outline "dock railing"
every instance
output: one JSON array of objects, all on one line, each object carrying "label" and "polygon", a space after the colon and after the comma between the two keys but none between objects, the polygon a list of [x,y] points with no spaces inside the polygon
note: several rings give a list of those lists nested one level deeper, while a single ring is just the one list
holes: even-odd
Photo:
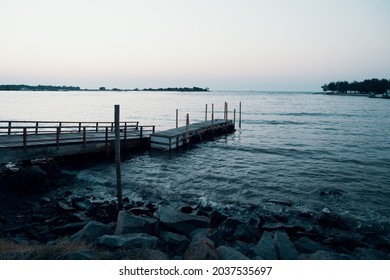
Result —
[{"label": "dock railing", "polygon": [[[114,122],[86,122],[64,121],[0,121],[0,136],[2,139],[1,144],[3,147],[12,146],[22,146],[25,148],[29,145],[46,145],[55,144],[58,146],[63,143],[82,142],[85,144],[88,142],[105,141],[107,145],[109,140],[115,140],[115,129]],[[139,121],[130,121],[126,122],[120,122],[120,131],[121,139],[127,140],[128,139],[141,138],[154,133],[155,129],[155,125],[139,125]]]}]

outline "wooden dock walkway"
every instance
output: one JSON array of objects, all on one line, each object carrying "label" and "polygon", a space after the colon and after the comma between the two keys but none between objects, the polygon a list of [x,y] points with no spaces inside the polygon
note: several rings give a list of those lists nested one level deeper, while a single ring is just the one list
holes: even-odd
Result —
[{"label": "wooden dock walkway", "polygon": [[150,142],[151,148],[163,150],[171,150],[179,147],[184,145],[184,144],[196,141],[202,141],[206,139],[209,139],[215,136],[234,131],[234,122],[231,120],[220,119],[211,120],[197,123],[190,124],[180,127],[159,132],[155,133],[150,136]]},{"label": "wooden dock walkway", "polygon": [[[52,121],[48,122],[40,121],[0,121],[0,163],[15,161],[29,160],[39,158],[65,156],[101,152],[108,152],[114,149],[115,135],[114,122],[62,122]],[[120,128],[121,148],[124,150],[133,148],[148,147],[150,135],[155,132],[155,126],[151,125],[146,125],[140,126],[138,122],[132,121],[130,122],[120,122]]]}]

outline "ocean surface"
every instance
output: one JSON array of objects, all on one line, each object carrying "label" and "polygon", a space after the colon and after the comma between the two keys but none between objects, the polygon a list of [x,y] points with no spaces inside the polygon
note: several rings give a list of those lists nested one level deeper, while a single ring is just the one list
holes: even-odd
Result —
[{"label": "ocean surface", "polygon": [[[191,122],[204,120],[205,105],[208,104],[210,119],[211,103],[215,105],[215,118],[222,118],[225,100],[229,105],[229,118],[233,118],[233,109],[237,109],[242,101],[242,126],[233,133],[208,142],[199,143],[188,148],[170,152],[153,151],[126,155],[122,164],[123,194],[131,200],[148,201],[176,206],[201,204],[239,215],[246,215],[255,209],[276,212],[282,212],[291,209],[314,212],[327,211],[350,216],[359,220],[390,224],[390,100],[350,96],[330,96],[318,94],[291,92],[229,92],[218,91],[203,93],[155,92],[1,92],[0,120],[112,121],[114,117],[114,104],[121,104],[121,120],[136,120],[145,125],[156,125],[157,131],[175,127],[175,110],[179,108],[179,121],[182,126],[185,122],[185,114],[189,113]],[[74,179],[64,183],[63,188],[89,195],[98,199],[114,199],[116,190],[115,164],[108,161],[85,164],[67,168],[63,172],[72,175]],[[292,207],[270,202],[275,199],[290,201]]]}]

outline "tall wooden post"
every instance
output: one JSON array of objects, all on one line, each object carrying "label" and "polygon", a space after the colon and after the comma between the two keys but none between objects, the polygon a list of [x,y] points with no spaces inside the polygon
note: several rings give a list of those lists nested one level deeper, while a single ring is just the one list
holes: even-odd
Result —
[{"label": "tall wooden post", "polygon": [[234,111],[233,115],[234,115],[233,119],[233,123],[235,126],[236,118],[236,109],[234,109]]},{"label": "tall wooden post", "polygon": [[186,117],[186,129],[185,133],[186,143],[190,142],[189,141],[188,136],[189,122],[189,114],[187,114]]},{"label": "tall wooden post", "polygon": [[176,109],[176,128],[178,128],[178,109]]},{"label": "tall wooden post", "polygon": [[206,103],[205,110],[205,121],[207,121],[207,108],[208,110],[207,106],[208,106]]},{"label": "tall wooden post", "polygon": [[212,116],[211,114],[212,118],[212,126],[214,123],[214,105],[212,102]]},{"label": "tall wooden post", "polygon": [[241,128],[241,100],[239,103],[239,128]]},{"label": "tall wooden post", "polygon": [[118,208],[118,210],[122,210],[123,209],[122,190],[121,173],[120,156],[120,143],[121,145],[120,138],[120,107],[119,105],[115,105],[115,157],[116,167],[117,187]]}]

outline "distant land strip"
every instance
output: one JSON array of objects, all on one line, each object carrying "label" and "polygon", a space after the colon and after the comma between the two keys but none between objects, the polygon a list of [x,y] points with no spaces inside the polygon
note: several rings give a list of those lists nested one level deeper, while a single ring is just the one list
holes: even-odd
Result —
[{"label": "distant land strip", "polygon": [[353,94],[368,95],[383,94],[387,94],[390,89],[390,80],[373,78],[374,79],[367,79],[361,82],[355,81],[351,83],[347,81],[343,81],[331,82],[320,87],[324,90],[324,92],[332,94]]},{"label": "distant land strip", "polygon": [[210,88],[191,87],[193,88],[187,87],[180,87],[158,88],[151,88],[137,89],[139,88],[131,89],[123,89],[115,88],[109,89],[105,87],[100,87],[97,89],[82,89],[77,86],[62,86],[42,85],[34,86],[22,84],[18,85],[0,85],[0,91],[97,91],[95,90],[104,91],[168,91],[191,92],[208,92]]}]

